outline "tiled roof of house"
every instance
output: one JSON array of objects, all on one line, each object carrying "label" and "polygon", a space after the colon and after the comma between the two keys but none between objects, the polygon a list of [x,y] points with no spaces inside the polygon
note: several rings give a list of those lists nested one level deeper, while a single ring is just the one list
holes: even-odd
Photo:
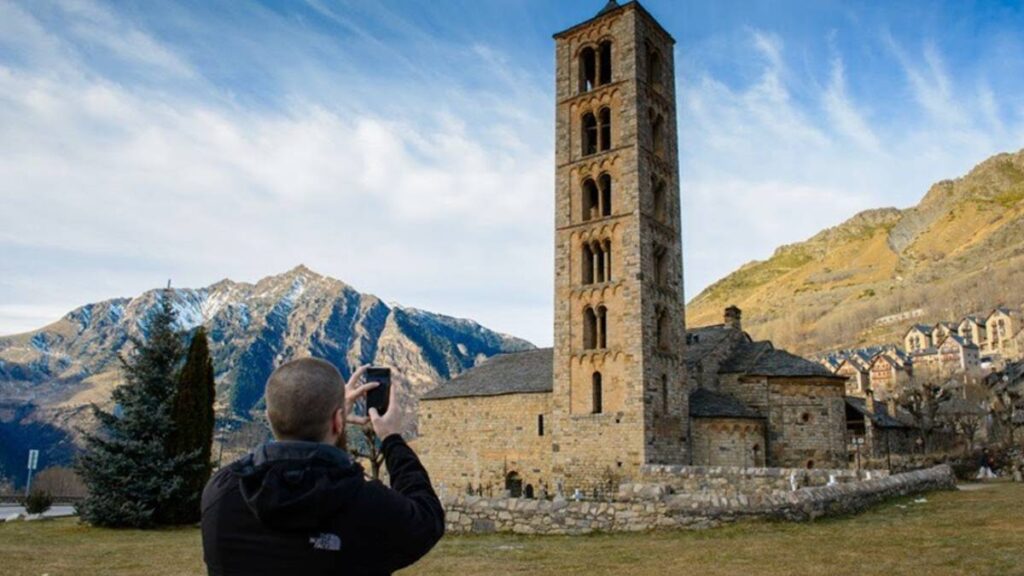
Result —
[{"label": "tiled roof of house", "polygon": [[478,396],[490,396],[506,394],[551,392],[553,388],[553,348],[540,349],[495,356],[476,367],[438,386],[421,397],[426,400]]},{"label": "tiled roof of house", "polygon": [[732,396],[724,393],[716,392],[703,388],[699,388],[690,394],[689,401],[689,415],[696,418],[731,418],[760,419],[762,416]]}]

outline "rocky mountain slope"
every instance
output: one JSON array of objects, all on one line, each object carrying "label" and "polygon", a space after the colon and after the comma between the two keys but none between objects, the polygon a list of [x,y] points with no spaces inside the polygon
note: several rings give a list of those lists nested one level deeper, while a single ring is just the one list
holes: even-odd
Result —
[{"label": "rocky mountain slope", "polygon": [[981,163],[962,178],[935,183],[918,205],[904,210],[885,208],[860,213],[838,226],[823,231],[804,242],[780,247],[769,260],[750,262],[700,293],[688,305],[688,326],[720,322],[722,308],[734,303],[743,309],[745,328],[759,338],[771,338],[778,344],[806,355],[830,349],[896,341],[911,321],[887,322],[886,316],[908,312],[923,322],[955,319],[969,313],[987,312],[1000,303],[1019,308],[1024,296],[1024,150],[1013,154],[1000,154]]},{"label": "rocky mountain slope", "polygon": [[[331,360],[347,377],[352,367],[369,363],[397,366],[409,377],[412,397],[495,354],[532,348],[531,343],[490,331],[476,323],[382,302],[378,297],[361,293],[340,281],[301,267],[251,284],[225,280],[201,289],[174,289],[172,293],[180,328],[187,331],[204,324],[210,337],[218,391],[218,413],[223,420],[244,419],[262,408],[263,385],[274,367],[287,359],[310,355]],[[130,336],[146,337],[142,329],[158,298],[155,289],[134,298],[119,298],[82,306],[50,326],[25,334],[0,338],[0,454],[0,464],[17,471],[23,465],[21,453],[30,446],[44,448],[54,460],[67,460],[72,451],[77,427],[89,425],[88,403],[107,404],[112,389],[121,382],[118,355],[130,352]]]}]

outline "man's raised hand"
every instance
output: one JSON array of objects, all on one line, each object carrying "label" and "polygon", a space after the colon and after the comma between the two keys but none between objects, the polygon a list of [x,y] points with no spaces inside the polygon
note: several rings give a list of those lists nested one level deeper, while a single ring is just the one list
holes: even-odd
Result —
[{"label": "man's raised hand", "polygon": [[378,382],[361,383],[363,376],[370,365],[363,365],[354,372],[345,386],[345,406],[346,422],[351,424],[364,425],[369,422],[369,418],[365,416],[360,416],[353,413],[356,402],[361,398],[365,397],[367,391],[379,386]]},{"label": "man's raised hand", "polygon": [[404,415],[397,390],[405,383],[403,376],[396,370],[392,369],[392,382],[390,386],[388,408],[382,417],[375,408],[369,408],[368,413],[375,435],[382,440],[393,434],[400,434],[403,426]]}]

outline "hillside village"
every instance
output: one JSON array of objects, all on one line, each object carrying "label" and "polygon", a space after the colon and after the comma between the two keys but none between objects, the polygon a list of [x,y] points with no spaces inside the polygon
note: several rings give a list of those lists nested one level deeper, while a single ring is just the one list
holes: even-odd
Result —
[{"label": "hillside village", "polygon": [[880,343],[903,344],[903,338],[912,323],[960,322],[970,315],[985,323],[994,309],[1004,306],[1019,313],[1024,283],[1024,150],[991,156],[961,177],[935,183],[917,205],[905,209],[885,208],[864,211],[801,242],[779,247],[770,258],[746,264],[698,294],[687,304],[687,320],[697,326],[717,319],[722,308],[734,304],[742,308],[750,332],[801,354],[819,356],[833,350],[867,347]]},{"label": "hillside village", "polygon": [[956,380],[965,387],[979,384],[989,376],[1004,371],[1007,366],[1024,359],[1024,323],[1021,310],[1000,306],[986,314],[968,315],[956,322],[942,322],[932,325],[915,323],[906,330],[901,343],[832,352],[821,357],[820,362],[835,374],[846,378],[846,391],[848,395],[860,397],[871,395],[882,400],[900,395],[913,379],[936,380]]}]

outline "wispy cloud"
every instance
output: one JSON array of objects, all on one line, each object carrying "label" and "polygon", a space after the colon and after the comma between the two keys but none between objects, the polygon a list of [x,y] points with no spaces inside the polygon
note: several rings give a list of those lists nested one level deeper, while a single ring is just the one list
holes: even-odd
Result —
[{"label": "wispy cloud", "polygon": [[[201,285],[226,277],[250,281],[304,263],[390,300],[474,319],[545,345],[551,341],[554,94],[550,32],[579,19],[579,8],[541,2],[513,14],[502,4],[339,2],[115,5],[92,0],[29,3],[0,1],[0,255],[0,333],[16,331],[74,304],[136,293],[174,278],[176,285]],[[945,43],[948,38],[875,29],[869,17],[813,26],[812,38],[742,9],[706,15],[677,13],[653,0],[650,7],[670,30],[681,29],[677,60],[686,283],[689,296],[748,260],[767,257],[777,245],[800,240],[867,207],[913,204],[932,181],[958,175],[993,152],[1018,148],[1024,140],[1024,106],[1006,90],[1008,63],[998,79]]]},{"label": "wispy cloud", "polygon": [[[494,123],[481,130],[443,103],[387,117],[298,98],[274,110],[225,106],[171,93],[133,89],[76,64],[76,53],[62,59],[64,73],[0,66],[0,94],[6,104],[0,112],[0,194],[7,208],[0,215],[0,245],[6,251],[71,248],[80,255],[155,259],[186,277],[176,282],[211,281],[226,275],[250,279],[303,262],[388,298],[449,313],[470,314],[482,322],[543,341],[550,324],[536,316],[549,314],[550,241],[550,145],[507,123],[525,112],[491,108],[500,100],[482,91],[476,114],[491,114]],[[68,11],[76,39],[83,24],[114,27],[122,39],[141,47],[161,46],[139,30],[88,3]],[[162,49],[138,54],[149,63],[187,71],[184,61]],[[420,90],[396,102],[381,99],[382,109],[399,108],[406,100],[437,101],[440,93]],[[496,292],[517,294],[504,308],[484,305],[494,297]],[[473,96],[445,87],[449,101],[470,101]],[[480,46],[475,53],[488,64],[502,57]],[[25,326],[9,314],[2,331]],[[15,291],[6,298],[30,299],[32,295]],[[39,22],[26,17],[25,25],[43,31]],[[524,249],[541,257],[523,258]],[[110,28],[96,37],[114,36]]]},{"label": "wispy cloud", "polygon": [[[678,92],[682,95],[681,134],[685,246],[687,262],[687,291],[688,297],[749,260],[767,258],[778,245],[803,240],[822,228],[838,224],[861,209],[892,205],[905,206],[916,202],[933,181],[958,176],[993,153],[1018,149],[1023,143],[1008,135],[1019,131],[1024,119],[1016,117],[1014,130],[1003,128],[997,96],[950,76],[937,43],[926,42],[918,55],[906,52],[890,34],[881,37],[895,64],[914,99],[912,107],[901,105],[898,98],[872,92],[870,86],[858,92],[874,96],[874,106],[887,106],[893,113],[878,119],[867,113],[868,105],[851,94],[849,70],[829,35],[825,40],[832,54],[823,79],[794,64],[780,36],[749,28],[749,58],[760,63],[760,70],[747,81],[733,79],[730,84],[705,70],[691,69],[682,79]],[[856,82],[871,82],[870,78],[855,77]]]}]

